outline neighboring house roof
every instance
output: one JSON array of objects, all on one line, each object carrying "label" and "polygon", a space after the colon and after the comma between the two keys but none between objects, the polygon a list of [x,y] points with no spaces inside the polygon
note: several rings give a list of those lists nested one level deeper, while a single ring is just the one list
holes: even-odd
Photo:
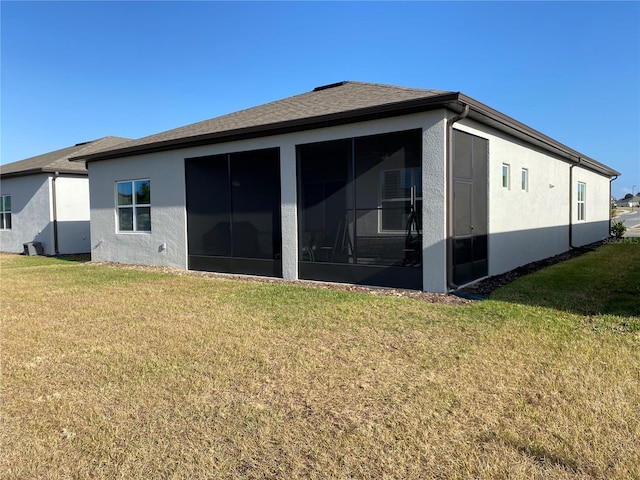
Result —
[{"label": "neighboring house roof", "polygon": [[622,206],[624,206],[629,202],[635,203],[639,203],[640,201],[640,195],[636,195],[630,198],[623,198],[619,200],[617,200],[617,203]]},{"label": "neighboring house roof", "polygon": [[95,161],[141,154],[278,134],[408,114],[439,108],[446,108],[460,114],[468,104],[470,109],[468,117],[507,132],[574,162],[581,161],[585,166],[609,176],[620,175],[616,171],[485,105],[459,92],[408,88],[381,84],[347,81],[319,87],[309,92],[142,138],[121,144],[114,148],[98,153],[77,155],[74,160]]},{"label": "neighboring house roof", "polygon": [[111,136],[107,136],[96,140],[77,144],[73,146],[29,158],[0,166],[0,177],[4,178],[6,177],[21,176],[43,173],[63,173],[81,175],[87,175],[87,171],[84,163],[80,162],[70,162],[69,158],[80,155],[85,155],[106,149],[110,149],[131,139]]}]

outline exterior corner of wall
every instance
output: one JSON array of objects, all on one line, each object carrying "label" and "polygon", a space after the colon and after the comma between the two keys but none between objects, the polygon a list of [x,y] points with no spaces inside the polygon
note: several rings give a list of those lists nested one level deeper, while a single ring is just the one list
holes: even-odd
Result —
[{"label": "exterior corner of wall", "polygon": [[438,110],[439,116],[432,118],[433,123],[423,129],[423,166],[422,170],[423,208],[423,291],[442,293],[447,292],[446,277],[446,213],[447,209],[446,186],[446,110]]}]

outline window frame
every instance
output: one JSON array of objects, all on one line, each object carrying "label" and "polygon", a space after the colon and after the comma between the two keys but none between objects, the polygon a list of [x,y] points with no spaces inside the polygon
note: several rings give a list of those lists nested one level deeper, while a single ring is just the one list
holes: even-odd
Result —
[{"label": "window frame", "polygon": [[510,190],[511,186],[510,175],[510,164],[502,163],[502,188],[504,188],[508,190]]},{"label": "window frame", "polygon": [[[12,216],[11,199],[11,195],[0,195],[0,230],[12,230]],[[9,207],[10,208],[6,209],[6,199],[9,199]]]},{"label": "window frame", "polygon": [[577,196],[576,194],[577,202],[577,221],[586,221],[586,182],[577,182]]},{"label": "window frame", "polygon": [[[407,202],[411,203],[412,196],[415,195],[413,199],[416,203],[422,202],[422,195],[418,195],[416,191],[412,194],[411,191],[414,187],[421,187],[422,178],[421,171],[421,167],[400,167],[395,168],[380,170],[379,189],[378,220],[378,233],[385,234],[391,234],[406,233],[406,225],[401,229],[393,229],[383,228],[383,221],[384,203],[394,203],[403,204]],[[384,198],[385,173],[394,171],[400,172],[400,179],[401,183],[403,171],[409,171],[410,175],[410,190],[409,197],[402,197]],[[417,189],[422,193],[422,188]],[[420,175],[417,174],[420,170]]]},{"label": "window frame", "polygon": [[[115,181],[116,223],[116,232],[124,234],[149,234],[152,232],[151,221],[151,183],[150,178],[140,178],[136,179]],[[149,188],[149,203],[140,203],[137,198],[136,191],[136,185],[142,182],[148,182]],[[119,185],[124,185],[127,184],[131,185],[131,204],[120,204]],[[141,229],[138,225],[138,210],[143,208],[149,208],[149,229]],[[122,229],[120,219],[120,211],[131,209],[132,219],[132,229]]]},{"label": "window frame", "polygon": [[521,187],[522,191],[527,192],[529,191],[529,169],[527,168],[522,168],[521,171]]}]

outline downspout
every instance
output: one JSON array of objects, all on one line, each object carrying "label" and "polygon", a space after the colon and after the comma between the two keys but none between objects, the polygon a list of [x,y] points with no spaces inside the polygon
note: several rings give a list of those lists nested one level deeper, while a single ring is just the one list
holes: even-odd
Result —
[{"label": "downspout", "polygon": [[57,201],[56,184],[56,180],[59,176],[59,172],[55,172],[52,178],[52,200],[53,222],[54,250],[55,255],[59,255],[58,227],[57,212]]},{"label": "downspout", "polygon": [[573,182],[573,168],[582,164],[582,160],[579,156],[577,163],[570,165],[569,186],[569,245],[570,249],[578,248],[573,245]]},{"label": "downspout", "polygon": [[[618,175],[614,175],[613,177],[610,177],[609,192],[610,205],[609,212],[609,224],[611,228],[611,223],[613,219],[613,214],[611,206],[612,204],[611,200],[612,196],[612,182],[616,180],[618,177]],[[611,233],[612,232],[608,233],[611,234]]]},{"label": "downspout", "polygon": [[462,113],[452,118],[447,121],[446,138],[446,168],[447,188],[446,199],[447,203],[446,232],[446,265],[447,286],[450,290],[459,288],[453,281],[453,250],[454,202],[453,155],[453,124],[467,117],[469,112],[469,104],[464,106]]}]

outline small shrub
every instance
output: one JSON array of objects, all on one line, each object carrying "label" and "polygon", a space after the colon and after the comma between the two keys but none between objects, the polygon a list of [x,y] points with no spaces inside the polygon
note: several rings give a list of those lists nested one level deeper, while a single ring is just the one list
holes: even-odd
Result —
[{"label": "small shrub", "polygon": [[623,237],[626,231],[626,226],[625,226],[623,221],[615,221],[610,224],[612,225],[611,226],[610,231],[611,235],[618,239]]}]

